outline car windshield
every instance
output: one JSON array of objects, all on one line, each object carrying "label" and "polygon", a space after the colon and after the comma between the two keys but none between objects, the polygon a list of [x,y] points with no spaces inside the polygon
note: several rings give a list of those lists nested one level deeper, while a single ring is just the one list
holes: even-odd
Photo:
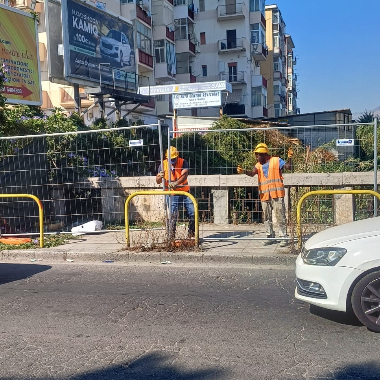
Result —
[{"label": "car windshield", "polygon": [[107,35],[108,38],[110,38],[114,39],[118,41],[121,41],[121,33],[118,31],[114,30],[110,30]]}]

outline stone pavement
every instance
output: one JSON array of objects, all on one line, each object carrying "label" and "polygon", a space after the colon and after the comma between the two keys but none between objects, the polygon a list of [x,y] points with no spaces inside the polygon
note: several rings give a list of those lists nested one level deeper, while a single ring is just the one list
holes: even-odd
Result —
[{"label": "stone pavement", "polygon": [[[174,251],[169,251],[166,247],[151,249],[160,241],[164,241],[165,230],[130,230],[131,248],[126,247],[125,231],[108,231],[81,235],[65,244],[57,247],[40,249],[18,250],[5,250],[0,252],[0,261],[46,261],[103,262],[137,263],[176,264],[189,263],[263,265],[290,264],[295,262],[297,254],[297,245],[291,242],[287,248],[281,248],[277,242],[263,247],[263,240],[247,240],[248,236],[258,239],[265,239],[265,231],[263,225],[256,224],[249,226],[235,226],[231,225],[221,226],[200,225],[200,245],[199,250],[178,248]],[[178,226],[177,236],[185,235],[184,227]],[[207,240],[210,239],[225,239],[229,240]]]}]

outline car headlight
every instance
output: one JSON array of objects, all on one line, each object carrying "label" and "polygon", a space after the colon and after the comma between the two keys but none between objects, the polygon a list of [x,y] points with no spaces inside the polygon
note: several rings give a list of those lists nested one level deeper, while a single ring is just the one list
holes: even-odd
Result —
[{"label": "car headlight", "polygon": [[333,247],[324,247],[320,248],[316,248],[307,250],[306,249],[302,252],[301,256],[305,264],[311,265],[328,266],[332,266],[336,265],[345,254],[346,254],[347,250],[343,248]]},{"label": "car headlight", "polygon": [[113,48],[117,51],[120,49],[118,48],[120,47],[116,46]]}]

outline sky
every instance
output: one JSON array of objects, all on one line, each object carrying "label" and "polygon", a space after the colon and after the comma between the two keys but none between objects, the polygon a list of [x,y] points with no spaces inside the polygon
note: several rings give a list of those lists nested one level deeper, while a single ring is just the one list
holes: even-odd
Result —
[{"label": "sky", "polygon": [[296,71],[298,78],[297,85],[299,91],[297,101],[297,105],[303,113],[350,108],[352,113],[372,110],[380,105],[380,0],[354,1],[350,0],[266,0],[266,5],[277,4],[286,25],[286,33],[291,34],[295,47],[295,55],[297,59]]}]

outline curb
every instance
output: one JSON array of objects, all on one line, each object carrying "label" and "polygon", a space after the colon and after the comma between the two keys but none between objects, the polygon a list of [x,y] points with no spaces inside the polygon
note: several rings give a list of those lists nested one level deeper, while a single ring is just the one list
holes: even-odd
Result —
[{"label": "curb", "polygon": [[0,251],[0,261],[53,261],[60,262],[73,260],[75,262],[101,262],[105,261],[117,263],[148,263],[157,264],[169,262],[179,264],[183,263],[202,264],[234,264],[257,265],[287,265],[295,263],[297,255],[288,253],[267,255],[227,255],[221,252],[207,253],[200,252],[196,253],[191,252],[187,253],[163,252],[114,252],[108,253],[53,250],[46,251],[35,249],[37,250],[10,250]]}]

